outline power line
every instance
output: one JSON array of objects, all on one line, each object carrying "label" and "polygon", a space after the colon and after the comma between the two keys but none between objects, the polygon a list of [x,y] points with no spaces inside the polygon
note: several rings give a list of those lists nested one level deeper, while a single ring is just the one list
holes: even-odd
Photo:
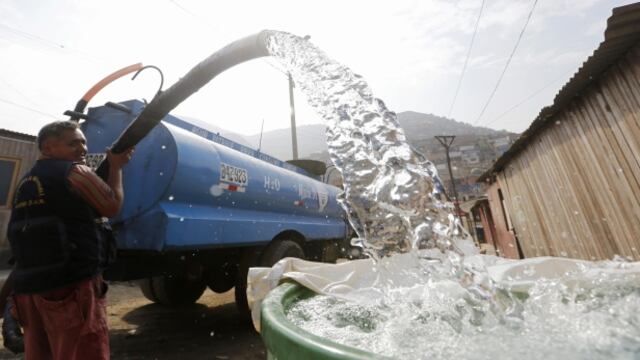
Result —
[{"label": "power line", "polygon": [[202,23],[208,27],[213,30],[218,30],[207,21],[198,15],[192,12],[186,8],[175,1],[173,0],[169,0],[169,1],[181,10],[187,14],[198,20]]},{"label": "power line", "polygon": [[492,100],[500,84],[517,49],[527,27],[529,23],[538,0],[534,0],[533,5],[529,13],[525,23],[518,37],[517,41],[515,45],[495,86],[492,92],[479,115],[473,125],[477,124],[485,112]]},{"label": "power line", "polygon": [[574,71],[572,68],[570,71],[565,72],[561,75],[556,78],[524,99],[507,110],[502,113],[498,116],[489,122],[484,125],[486,126],[492,124],[523,104],[527,102],[555,83],[559,80],[563,78],[568,74]]},{"label": "power line", "polygon": [[447,116],[448,118],[450,117],[455,104],[468,63],[475,39],[479,27],[479,23],[482,16],[483,10],[485,4],[485,0],[482,0],[481,6],[478,15],[475,25],[474,31],[471,40],[460,77],[457,85],[453,99]]},{"label": "power line", "polygon": [[0,98],[0,102],[3,102],[20,108],[37,113],[43,115],[50,117],[54,119],[59,119],[59,117],[34,109],[27,106],[22,105],[2,98]]},{"label": "power line", "polygon": [[10,26],[2,23],[0,23],[0,27],[10,32],[23,38],[31,41],[38,42],[54,49],[75,53],[89,60],[94,61],[105,62],[105,61],[95,57],[91,54],[85,53],[79,50],[67,47],[63,44],[52,41],[44,38],[35,34],[24,31]]},{"label": "power line", "polygon": [[65,49],[64,45],[45,39],[37,35],[26,32],[12,27],[5,24],[0,23],[0,26],[4,28],[10,32],[32,41],[38,41],[56,49]]},{"label": "power line", "polygon": [[20,95],[33,106],[38,106],[38,104],[37,104],[30,99],[31,98],[27,96],[23,93],[16,87],[4,79],[0,77],[0,82],[3,82],[6,86],[10,88],[16,93]]},{"label": "power line", "polygon": [[[217,31],[220,30],[211,25],[209,21],[203,18],[195,13],[191,11],[174,0],[167,0],[170,2],[181,10],[185,13],[199,21],[206,26],[213,30]],[[284,75],[288,77],[288,73],[279,68],[263,58],[259,59],[263,61],[267,64],[280,72]]]},{"label": "power line", "polygon": [[263,61],[273,68],[280,72],[284,75],[288,77],[289,75],[289,73],[281,69],[265,59],[262,59]]}]

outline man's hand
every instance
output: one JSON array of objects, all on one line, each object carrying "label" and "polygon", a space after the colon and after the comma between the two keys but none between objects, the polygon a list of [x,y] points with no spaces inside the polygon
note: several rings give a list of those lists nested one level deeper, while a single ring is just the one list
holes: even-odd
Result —
[{"label": "man's hand", "polygon": [[117,205],[113,211],[109,211],[101,215],[111,217],[113,217],[118,213],[122,206],[124,199],[124,193],[122,185],[122,169],[130,160],[135,149],[132,147],[119,154],[115,154],[111,152],[111,149],[106,149],[107,158],[109,166],[109,174],[106,182],[113,192]]},{"label": "man's hand", "polygon": [[119,154],[113,154],[109,148],[106,149],[107,158],[106,157],[110,167],[112,167],[116,170],[122,169],[130,160],[133,155],[134,151],[134,147],[132,147]]}]

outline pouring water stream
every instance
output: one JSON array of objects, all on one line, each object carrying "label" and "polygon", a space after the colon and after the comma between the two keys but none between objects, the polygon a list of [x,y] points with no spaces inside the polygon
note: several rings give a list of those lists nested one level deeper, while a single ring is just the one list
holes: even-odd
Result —
[{"label": "pouring water stream", "polygon": [[343,176],[344,192],[340,201],[359,237],[357,241],[377,263],[373,270],[379,273],[379,297],[358,303],[320,295],[294,305],[289,312],[290,320],[309,331],[336,341],[393,357],[426,359],[519,357],[533,359],[633,358],[640,355],[640,288],[621,277],[607,276],[607,269],[625,269],[625,261],[583,263],[566,278],[576,278],[576,286],[567,286],[565,282],[540,279],[525,293],[519,293],[507,286],[493,282],[487,272],[487,265],[499,261],[490,257],[476,262],[471,240],[452,213],[452,206],[436,199],[434,187],[438,174],[433,164],[410,147],[394,113],[375,97],[364,79],[346,67],[332,60],[308,41],[287,33],[273,32],[266,47],[292,75],[298,88],[305,94],[309,102],[326,122],[328,147],[331,159]]}]

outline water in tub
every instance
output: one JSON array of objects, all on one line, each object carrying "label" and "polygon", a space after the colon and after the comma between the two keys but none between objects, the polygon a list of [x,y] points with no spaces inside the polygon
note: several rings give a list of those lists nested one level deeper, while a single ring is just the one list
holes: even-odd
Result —
[{"label": "water in tub", "polygon": [[[341,201],[364,249],[378,264],[370,271],[379,272],[377,288],[366,297],[341,298],[318,296],[297,303],[287,311],[289,319],[305,330],[337,342],[395,358],[408,359],[629,359],[640,358],[640,290],[637,264],[629,263],[622,259],[600,262],[563,261],[559,259],[533,259],[507,264],[504,272],[496,276],[501,259],[474,255],[469,237],[452,214],[450,204],[439,202],[433,184],[439,180],[434,165],[410,147],[394,113],[375,97],[363,78],[330,58],[309,42],[288,33],[275,33],[269,40],[269,50],[293,75],[296,85],[327,123],[327,140],[331,159],[343,175],[345,189]],[[539,272],[558,265],[563,272],[560,277],[541,277]]]}]

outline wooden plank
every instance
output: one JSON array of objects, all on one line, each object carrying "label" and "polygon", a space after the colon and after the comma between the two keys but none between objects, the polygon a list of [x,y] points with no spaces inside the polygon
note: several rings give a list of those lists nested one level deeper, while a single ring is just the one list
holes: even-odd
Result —
[{"label": "wooden plank", "polygon": [[[616,198],[619,206],[624,209],[623,218],[634,211],[632,210],[638,206],[636,195],[640,190],[634,190],[631,185],[636,182],[635,180],[630,182],[629,179],[634,177],[633,173],[639,173],[638,164],[634,157],[634,152],[625,137],[624,132],[629,130],[621,126],[611,106],[607,100],[611,100],[611,94],[607,99],[602,92],[597,92],[595,98],[600,109],[599,116],[605,127],[610,130],[609,142],[617,144],[618,154],[618,158],[620,167],[617,172],[616,176],[612,177],[611,184],[617,187]],[[620,248],[620,251],[626,253],[632,251],[626,239],[630,239],[633,235],[632,231],[625,227],[625,236],[616,239],[616,242]]]},{"label": "wooden plank", "polygon": [[[515,191],[521,199],[524,210],[523,214],[526,218],[526,226],[523,230],[529,232],[529,237],[535,241],[536,245],[536,253],[539,255],[550,255],[552,247],[549,237],[544,225],[544,221],[540,207],[542,203],[541,198],[538,191],[529,180],[536,175],[532,173],[534,157],[529,154],[521,154],[511,166],[518,171],[518,176],[514,178],[514,185]],[[519,232],[522,230],[516,228]]]},{"label": "wooden plank", "polygon": [[613,242],[613,238],[605,229],[601,219],[605,217],[605,210],[607,203],[611,203],[610,194],[606,190],[605,170],[603,167],[605,162],[595,140],[597,134],[590,121],[581,110],[587,104],[583,98],[568,112],[573,118],[573,126],[582,140],[581,145],[574,150],[580,158],[579,167],[589,170],[584,179],[584,186],[580,190],[580,202],[585,214],[585,225],[591,229],[591,234],[582,241],[589,242],[589,246],[595,250],[595,254],[590,254],[586,259],[599,258],[610,258],[618,251]]},{"label": "wooden plank", "polygon": [[573,239],[581,244],[582,249],[580,257],[589,259],[589,258],[602,256],[598,248],[592,243],[593,236],[593,231],[588,220],[596,215],[589,197],[585,198],[584,194],[591,192],[589,167],[585,167],[585,153],[587,146],[584,135],[580,130],[579,125],[580,119],[575,117],[571,109],[563,111],[563,120],[560,129],[562,131],[561,136],[566,139],[564,142],[565,146],[561,154],[562,162],[557,166],[567,168],[564,179],[560,179],[566,188],[570,190],[573,202],[567,212],[565,221],[576,224],[578,228],[577,232],[573,234]]},{"label": "wooden plank", "polygon": [[537,171],[541,176],[537,179],[543,188],[543,192],[547,195],[544,216],[548,218],[546,223],[553,227],[549,232],[552,254],[554,255],[569,256],[569,254],[577,255],[580,244],[577,239],[581,236],[579,227],[576,227],[574,221],[563,221],[567,217],[563,215],[567,212],[566,205],[567,201],[560,201],[563,195],[567,194],[567,189],[557,183],[558,173],[562,166],[555,156],[553,149],[557,149],[563,145],[566,141],[559,142],[557,134],[564,124],[562,123],[553,122],[554,125],[550,125],[536,148],[536,151],[541,161],[542,168]]},{"label": "wooden plank", "polygon": [[[514,175],[514,166],[510,166],[497,177],[499,187],[503,190],[503,194],[505,198],[505,205],[512,216],[512,222],[522,246],[524,254],[527,257],[539,256],[537,243],[541,240],[532,233],[532,228],[523,227],[519,225],[522,221],[528,212],[522,208],[521,196],[517,190],[517,181],[519,177]],[[508,200],[512,198],[512,202]]]},{"label": "wooden plank", "polygon": [[[556,154],[556,162],[552,166],[557,170],[553,180],[557,183],[556,187],[561,191],[557,198],[556,205],[562,209],[560,220],[564,225],[561,235],[569,233],[562,238],[566,241],[574,240],[574,248],[570,250],[573,257],[584,258],[588,259],[597,255],[597,248],[590,243],[594,233],[586,218],[594,216],[595,211],[590,202],[580,204],[580,194],[588,190],[585,182],[589,177],[580,171],[583,167],[574,154],[583,140],[579,139],[580,135],[572,132],[576,127],[577,120],[569,109],[564,111],[556,118],[557,124],[554,128],[558,130],[549,135],[555,136],[556,145],[550,147],[550,151]],[[571,197],[571,204],[564,199]],[[583,211],[576,211],[580,207]]]},{"label": "wooden plank", "polygon": [[621,67],[617,66],[611,70],[611,80],[607,88],[609,95],[615,99],[617,105],[613,112],[617,114],[618,122],[623,131],[624,137],[623,141],[633,150],[634,155],[634,159],[626,159],[629,160],[631,172],[623,174],[625,179],[628,183],[631,193],[635,196],[625,199],[631,206],[631,210],[625,213],[625,221],[629,223],[633,229],[623,241],[626,241],[628,250],[624,252],[626,256],[630,252],[637,252],[640,247],[636,246],[636,234],[640,233],[640,160],[636,155],[640,150],[640,89],[636,80],[631,72],[622,72]]},{"label": "wooden plank", "polygon": [[590,102],[586,100],[576,110],[580,112],[585,127],[588,127],[593,137],[591,141],[593,154],[598,158],[597,162],[598,170],[593,179],[596,183],[596,189],[593,195],[599,199],[598,205],[601,209],[600,217],[592,220],[601,226],[604,234],[599,234],[601,237],[602,244],[606,252],[604,257],[610,258],[615,254],[620,252],[619,248],[616,244],[615,239],[623,237],[624,233],[622,219],[622,211],[616,199],[620,190],[611,183],[611,178],[616,175],[618,166],[616,165],[617,161],[609,143],[603,130],[603,125],[599,118],[595,116]]}]

